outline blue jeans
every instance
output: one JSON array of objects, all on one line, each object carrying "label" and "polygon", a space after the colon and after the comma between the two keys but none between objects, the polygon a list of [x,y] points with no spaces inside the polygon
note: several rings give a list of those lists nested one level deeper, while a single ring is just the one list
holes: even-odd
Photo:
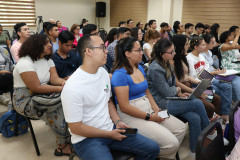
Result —
[{"label": "blue jeans", "polygon": [[235,76],[233,80],[232,79],[232,83],[233,97],[234,102],[236,100],[240,101],[240,77],[239,76]]},{"label": "blue jeans", "polygon": [[179,117],[180,117],[188,121],[189,125],[190,143],[190,148],[192,152],[195,152],[196,150],[196,146],[198,137],[203,129],[208,125],[209,125],[209,122],[205,108],[202,102],[198,99],[193,99],[195,100],[170,100],[168,104],[168,112],[173,115]]},{"label": "blue jeans", "polygon": [[[215,79],[211,82],[213,83],[213,88],[216,92],[215,93],[221,97],[221,107],[220,114],[223,115],[228,115],[229,113],[232,102],[232,96],[233,98],[232,92],[233,94],[233,89],[231,88],[233,88],[231,83],[223,82]],[[238,91],[239,93],[240,91],[240,90]],[[239,94],[240,96],[240,93]]]},{"label": "blue jeans", "polygon": [[139,134],[134,135],[136,136],[129,136],[121,141],[114,140],[106,138],[87,138],[75,144],[73,144],[74,149],[78,156],[83,160],[113,160],[112,153],[111,155],[110,149],[117,150],[118,150],[131,153],[135,155],[135,160],[153,160],[158,157],[160,151],[159,147],[157,143]]}]

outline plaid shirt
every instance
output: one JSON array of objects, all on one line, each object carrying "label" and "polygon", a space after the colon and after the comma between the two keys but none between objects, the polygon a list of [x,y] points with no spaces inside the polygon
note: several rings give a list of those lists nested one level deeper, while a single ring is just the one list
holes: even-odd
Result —
[{"label": "plaid shirt", "polygon": [[117,44],[117,39],[115,40],[110,44],[109,45],[107,48],[108,52],[108,53],[114,62],[115,60],[115,48]]},{"label": "plaid shirt", "polygon": [[168,32],[163,33],[162,29],[161,31],[160,29],[160,36],[161,38],[165,38],[169,40],[169,37]]}]

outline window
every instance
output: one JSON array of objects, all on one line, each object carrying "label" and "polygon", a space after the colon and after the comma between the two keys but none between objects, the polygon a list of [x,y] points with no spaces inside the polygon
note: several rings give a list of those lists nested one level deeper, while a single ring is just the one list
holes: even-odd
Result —
[{"label": "window", "polygon": [[17,23],[23,22],[27,23],[28,26],[35,26],[35,1],[33,0],[1,0],[0,3],[0,24],[4,27],[12,27]]}]

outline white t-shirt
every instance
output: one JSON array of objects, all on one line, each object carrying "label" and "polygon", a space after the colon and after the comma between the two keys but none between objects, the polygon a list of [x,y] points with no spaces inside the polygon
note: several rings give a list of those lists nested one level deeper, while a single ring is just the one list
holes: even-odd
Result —
[{"label": "white t-shirt", "polygon": [[[147,49],[151,52],[150,53],[152,52],[152,48],[149,43],[144,43],[143,48],[143,50]],[[148,57],[147,57],[145,52],[144,51],[144,55],[147,60],[149,60]]]},{"label": "white t-shirt", "polygon": [[[110,79],[108,74],[104,68],[100,67],[97,72],[98,73],[92,74],[88,73],[79,68],[75,71],[67,81],[63,89],[61,96],[62,104],[66,122],[73,123],[82,121],[83,124],[97,128],[102,130],[111,131],[113,128],[113,123],[110,117],[109,111],[108,104],[111,94],[111,88]],[[71,139],[73,144],[81,141],[85,139],[86,137],[74,134],[70,132],[72,136]]]},{"label": "white t-shirt", "polygon": [[209,64],[205,58],[200,53],[198,58],[197,56],[196,56],[191,53],[190,52],[187,56],[187,60],[189,65],[189,76],[193,77],[194,79],[199,80],[198,78],[198,74],[204,69],[208,71],[209,71],[210,67],[209,68]]},{"label": "white t-shirt", "polygon": [[36,72],[36,73],[41,84],[45,84],[49,82],[50,78],[50,71],[49,73],[50,68],[55,66],[53,61],[51,60],[53,59],[46,60],[45,58],[41,59],[37,59],[39,60],[33,62],[31,58],[28,56],[20,58],[20,59],[16,65],[13,72],[14,80],[14,86],[15,88],[20,87],[26,87],[26,86],[22,79],[20,75],[21,73],[26,72],[32,71]]}]

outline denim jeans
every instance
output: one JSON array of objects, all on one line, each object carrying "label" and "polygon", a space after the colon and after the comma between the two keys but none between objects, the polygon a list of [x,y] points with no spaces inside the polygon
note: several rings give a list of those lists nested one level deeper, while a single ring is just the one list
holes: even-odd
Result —
[{"label": "denim jeans", "polygon": [[114,140],[106,138],[87,138],[75,144],[73,144],[74,149],[78,156],[83,160],[114,160],[110,151],[111,149],[116,150],[120,150],[122,151],[131,153],[135,155],[135,160],[153,160],[158,157],[159,151],[160,151],[159,147],[157,143],[139,134],[137,134],[133,136],[129,136],[121,141]]},{"label": "denim jeans", "polygon": [[[232,102],[233,95],[232,92],[233,94],[232,84],[227,82],[223,82],[215,79],[211,82],[213,83],[213,88],[216,92],[215,93],[221,97],[221,107],[220,114],[223,115],[228,115],[229,113]],[[240,89],[240,85],[238,88]],[[238,91],[239,93],[240,91],[240,90]],[[240,93],[239,94],[240,96]]]},{"label": "denim jeans", "polygon": [[188,121],[189,125],[190,143],[190,148],[192,152],[195,152],[196,150],[196,145],[198,137],[203,129],[208,125],[209,125],[209,122],[205,108],[202,102],[198,99],[194,99],[192,100],[170,100],[168,104],[168,112],[173,115],[176,116],[180,117]]},{"label": "denim jeans", "polygon": [[239,76],[235,76],[232,81],[232,85],[233,95],[233,100],[235,101],[236,100],[240,101],[240,77]]}]

